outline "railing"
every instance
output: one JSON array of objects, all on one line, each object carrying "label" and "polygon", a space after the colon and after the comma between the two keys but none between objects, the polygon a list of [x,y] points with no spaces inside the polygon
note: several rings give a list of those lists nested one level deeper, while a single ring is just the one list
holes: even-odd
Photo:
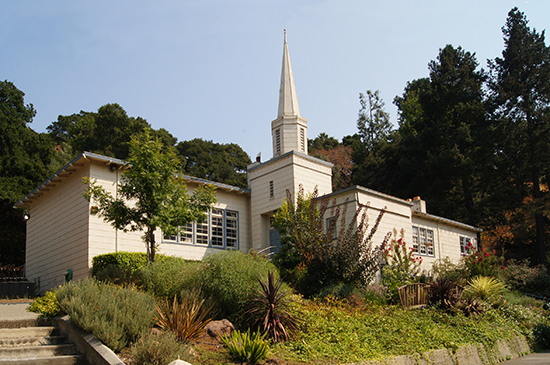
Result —
[{"label": "railing", "polygon": [[0,282],[26,281],[24,270],[24,265],[20,266],[10,265],[0,266]]}]

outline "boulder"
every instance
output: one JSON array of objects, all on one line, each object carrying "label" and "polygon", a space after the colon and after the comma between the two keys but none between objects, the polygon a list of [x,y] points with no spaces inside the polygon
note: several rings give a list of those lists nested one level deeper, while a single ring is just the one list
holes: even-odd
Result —
[{"label": "boulder", "polygon": [[215,321],[211,321],[205,328],[206,331],[209,336],[217,338],[221,335],[228,335],[232,333],[235,329],[235,328],[231,322],[226,319],[222,319],[224,320]]}]

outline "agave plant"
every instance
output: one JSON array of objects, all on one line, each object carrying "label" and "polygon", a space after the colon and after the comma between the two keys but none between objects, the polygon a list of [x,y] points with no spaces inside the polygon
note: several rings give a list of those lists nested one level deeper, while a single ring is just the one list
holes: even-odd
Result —
[{"label": "agave plant", "polygon": [[465,294],[469,295],[475,298],[483,300],[489,300],[498,296],[502,294],[506,288],[504,284],[499,280],[493,277],[481,276],[476,276],[468,282],[468,285],[465,289]]},{"label": "agave plant", "polygon": [[462,288],[454,282],[448,279],[444,278],[438,278],[430,285],[429,290],[429,302],[435,305],[441,309],[445,311],[449,311],[453,309],[460,299],[462,294]]},{"label": "agave plant", "polygon": [[268,272],[267,279],[257,278],[261,289],[255,289],[255,295],[252,300],[251,307],[245,314],[252,321],[252,326],[256,327],[269,338],[276,342],[289,340],[291,332],[296,330],[301,320],[293,315],[289,310],[289,305],[291,300],[289,292],[282,288],[282,282],[281,278],[275,279],[274,272]]},{"label": "agave plant", "polygon": [[159,316],[154,318],[157,324],[162,330],[174,332],[179,341],[186,342],[197,339],[203,332],[205,327],[212,319],[208,317],[214,307],[211,305],[205,305],[205,299],[199,299],[199,293],[182,298],[181,304],[179,303],[176,295],[171,305],[167,298],[155,307]]}]

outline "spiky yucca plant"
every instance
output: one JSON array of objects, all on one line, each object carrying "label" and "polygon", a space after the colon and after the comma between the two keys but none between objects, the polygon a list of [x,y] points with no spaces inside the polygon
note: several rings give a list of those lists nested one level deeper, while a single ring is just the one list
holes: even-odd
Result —
[{"label": "spiky yucca plant", "polygon": [[190,295],[182,299],[180,304],[176,295],[171,305],[167,298],[159,303],[156,307],[157,312],[159,316],[154,318],[157,324],[162,330],[174,332],[179,341],[186,342],[197,339],[202,333],[205,327],[212,319],[208,317],[212,310],[214,305],[205,305],[205,299],[199,299],[199,294],[195,293],[194,295]]},{"label": "spiky yucca plant", "polygon": [[501,295],[506,288],[504,284],[499,280],[493,277],[481,276],[476,276],[468,282],[468,286],[465,288],[465,294],[483,300],[490,300]]},{"label": "spiky yucca plant", "polygon": [[289,340],[290,333],[296,330],[300,320],[289,312],[290,297],[290,293],[282,288],[283,283],[281,278],[275,279],[274,272],[268,272],[267,279],[257,278],[261,289],[255,289],[256,292],[251,304],[251,308],[244,315],[249,316],[253,326],[256,327],[269,338],[276,342]]}]

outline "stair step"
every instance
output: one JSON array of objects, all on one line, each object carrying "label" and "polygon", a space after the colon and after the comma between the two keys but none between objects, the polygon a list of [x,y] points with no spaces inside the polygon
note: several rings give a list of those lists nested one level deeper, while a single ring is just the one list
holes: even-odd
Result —
[{"label": "stair step", "polygon": [[51,335],[55,330],[55,328],[50,326],[46,326],[42,327],[33,327],[11,328],[0,328],[0,339],[9,338],[39,337],[47,337]]},{"label": "stair step", "polygon": [[43,336],[39,337],[27,337],[5,338],[0,338],[0,348],[17,347],[29,346],[50,345],[56,345],[66,343],[66,338],[62,336],[50,336],[46,337]]},{"label": "stair step", "polygon": [[15,359],[0,359],[0,365],[77,365],[81,364],[82,365],[87,364],[84,358],[80,355],[63,355],[65,356],[45,357],[34,357]]},{"label": "stair step", "polygon": [[56,357],[62,355],[76,355],[77,353],[75,346],[72,344],[64,344],[60,345],[48,345],[36,346],[14,347],[9,347],[0,349],[0,358],[5,359],[18,359],[34,357],[45,357],[54,356]]}]

